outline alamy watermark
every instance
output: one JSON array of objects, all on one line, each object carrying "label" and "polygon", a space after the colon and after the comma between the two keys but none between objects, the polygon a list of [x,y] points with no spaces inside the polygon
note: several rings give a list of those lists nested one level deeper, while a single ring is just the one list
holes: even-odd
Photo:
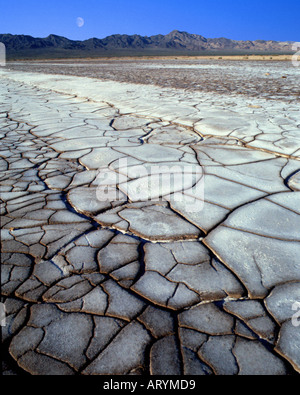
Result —
[{"label": "alamy watermark", "polygon": [[200,165],[184,163],[178,165],[174,164],[169,165],[165,162],[162,164],[129,165],[127,158],[122,158],[114,163],[113,169],[104,167],[100,169],[97,177],[95,183],[97,187],[96,193],[98,201],[104,202],[129,201],[133,203],[144,202],[156,202],[167,201],[181,207],[186,212],[192,213],[202,211],[204,204],[204,175],[202,167]]},{"label": "alamy watermark", "polygon": [[0,325],[1,327],[5,327],[6,325],[6,311],[4,303],[0,303]]},{"label": "alamy watermark", "polygon": [[5,67],[6,65],[6,48],[5,44],[0,42],[0,67]]},{"label": "alamy watermark", "polygon": [[294,67],[300,67],[300,42],[295,42],[292,47],[292,50],[295,51],[294,55],[292,57],[292,63]]},{"label": "alamy watermark", "polygon": [[295,302],[292,307],[292,310],[297,312],[292,316],[292,325],[295,327],[300,327],[300,302]]}]

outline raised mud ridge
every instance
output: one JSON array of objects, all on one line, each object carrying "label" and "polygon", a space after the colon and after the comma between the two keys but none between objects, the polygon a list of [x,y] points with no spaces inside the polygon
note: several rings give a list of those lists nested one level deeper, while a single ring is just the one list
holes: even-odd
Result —
[{"label": "raised mud ridge", "polygon": [[[6,326],[2,328],[5,356],[4,373],[79,375],[129,374],[178,375],[285,375],[300,373],[300,330],[295,324],[295,307],[300,300],[300,167],[299,106],[278,101],[253,100],[250,104],[246,99],[189,95],[183,91],[171,91],[106,83],[83,79],[2,72],[0,80],[1,166],[1,212],[2,282],[1,293],[6,312]],[[205,195],[199,195],[193,203],[200,208],[190,211],[185,204],[191,196],[191,189],[171,190],[151,189],[151,197],[158,196],[158,201],[136,202],[131,187],[143,187],[143,179],[134,177],[139,166],[149,167],[154,164],[185,166],[204,170]],[[117,175],[119,182],[109,185],[119,193],[119,199],[106,202],[97,200],[98,177],[101,166]],[[125,157],[128,165],[127,173],[119,164]]]}]

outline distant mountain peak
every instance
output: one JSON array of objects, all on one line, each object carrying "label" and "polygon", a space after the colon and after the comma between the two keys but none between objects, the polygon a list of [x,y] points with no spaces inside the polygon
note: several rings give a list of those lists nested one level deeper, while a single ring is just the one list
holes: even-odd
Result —
[{"label": "distant mountain peak", "polygon": [[169,36],[180,35],[185,33],[187,32],[176,30],[171,31],[169,34],[166,35]]}]

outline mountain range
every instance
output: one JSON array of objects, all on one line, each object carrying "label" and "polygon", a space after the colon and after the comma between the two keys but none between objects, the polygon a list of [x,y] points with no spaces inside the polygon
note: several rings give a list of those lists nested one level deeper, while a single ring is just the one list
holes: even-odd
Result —
[{"label": "mountain range", "polygon": [[66,38],[52,34],[45,38],[37,38],[27,35],[22,35],[0,34],[0,41],[6,45],[8,59],[45,58],[78,57],[87,57],[121,55],[156,55],[191,54],[195,55],[212,54],[291,54],[293,42],[284,42],[259,40],[253,41],[240,41],[223,38],[206,38],[200,35],[175,30],[166,35],[155,35],[150,37],[137,35],[125,35],[117,34],[109,36],[103,39],[93,38],[87,40],[81,41],[70,40]]}]

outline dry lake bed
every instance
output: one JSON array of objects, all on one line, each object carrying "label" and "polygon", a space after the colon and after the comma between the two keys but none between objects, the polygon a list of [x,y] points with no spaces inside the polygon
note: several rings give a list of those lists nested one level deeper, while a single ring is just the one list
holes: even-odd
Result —
[{"label": "dry lake bed", "polygon": [[247,61],[181,59],[136,59],[85,61],[13,62],[0,69],[1,197],[1,302],[2,345],[4,349],[3,374],[23,375],[298,375],[300,371],[300,68],[287,61]]}]

